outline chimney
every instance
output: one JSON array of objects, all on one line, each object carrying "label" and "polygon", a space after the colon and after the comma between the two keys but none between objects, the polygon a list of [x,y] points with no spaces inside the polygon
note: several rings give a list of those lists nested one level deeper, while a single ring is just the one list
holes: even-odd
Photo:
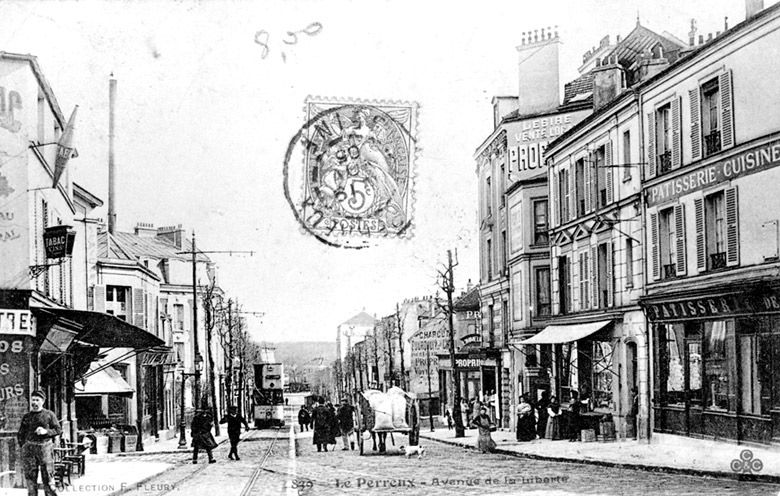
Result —
[{"label": "chimney", "polygon": [[498,127],[502,119],[512,112],[518,109],[518,98],[515,96],[495,96],[492,101],[494,116],[494,129]]},{"label": "chimney", "polygon": [[605,57],[598,66],[593,69],[593,111],[595,112],[608,104],[620,95],[624,91],[625,80],[624,69],[617,61],[617,57]]},{"label": "chimney", "polygon": [[520,114],[527,114],[554,109],[560,104],[559,85],[559,51],[560,41],[556,26],[554,30],[550,27],[522,33],[521,37],[522,43],[517,48],[519,60],[518,110]]},{"label": "chimney", "polygon": [[138,222],[135,227],[134,230],[135,235],[146,238],[151,238],[156,237],[157,231],[152,223],[148,223]]},{"label": "chimney", "polygon": [[179,249],[183,248],[184,231],[181,224],[180,225],[157,228],[156,235],[158,239],[164,240],[173,245]]},{"label": "chimney", "polygon": [[762,10],[764,9],[764,0],[746,0],[746,20],[752,18]]},{"label": "chimney", "polygon": [[695,19],[691,19],[690,22],[691,29],[688,34],[689,34],[689,46],[694,46],[696,37],[697,29],[697,24]]},{"label": "chimney", "polygon": [[108,229],[109,233],[114,234],[116,223],[116,212],[115,208],[116,192],[115,184],[116,176],[114,157],[115,119],[115,108],[117,83],[112,73],[109,82],[109,129],[108,144],[109,148],[108,165]]}]

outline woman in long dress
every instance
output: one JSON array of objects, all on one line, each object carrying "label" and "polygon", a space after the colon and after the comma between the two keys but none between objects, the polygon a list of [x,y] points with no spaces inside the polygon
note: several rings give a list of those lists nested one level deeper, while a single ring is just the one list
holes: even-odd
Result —
[{"label": "woman in long dress", "polygon": [[530,395],[526,393],[521,396],[520,403],[517,408],[517,441],[525,442],[534,440],[536,438],[535,421],[534,410],[530,402]]},{"label": "woman in long dress", "polygon": [[552,440],[561,440],[560,429],[560,418],[561,414],[560,405],[556,397],[552,397],[547,411],[548,416],[545,434],[545,438]]},{"label": "woman in long dress", "polygon": [[492,452],[496,447],[496,443],[492,440],[491,433],[492,422],[487,412],[487,408],[484,406],[480,408],[480,414],[478,415],[472,420],[471,425],[478,429],[478,435],[477,448],[483,453]]}]

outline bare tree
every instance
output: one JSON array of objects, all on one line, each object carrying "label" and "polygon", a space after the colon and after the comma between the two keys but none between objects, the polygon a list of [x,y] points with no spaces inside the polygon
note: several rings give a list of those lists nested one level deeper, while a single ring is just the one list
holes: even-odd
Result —
[{"label": "bare tree", "polygon": [[400,377],[401,387],[404,391],[407,389],[406,382],[406,376],[404,360],[404,326],[401,318],[399,305],[397,302],[396,307],[396,314],[395,312],[399,351],[400,353]]}]

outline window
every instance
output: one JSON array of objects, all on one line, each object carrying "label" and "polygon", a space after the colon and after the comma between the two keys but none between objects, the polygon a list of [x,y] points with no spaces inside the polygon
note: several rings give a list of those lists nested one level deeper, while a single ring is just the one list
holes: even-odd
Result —
[{"label": "window", "polygon": [[595,278],[597,282],[597,287],[593,289],[597,299],[597,307],[602,308],[609,306],[610,300],[609,290],[612,286],[610,279],[612,271],[610,265],[611,263],[609,250],[611,249],[611,243],[603,243],[598,245],[597,252],[597,262],[593,269]]},{"label": "window", "polygon": [[537,349],[535,345],[524,345],[525,367],[538,367],[539,363],[537,353]]},{"label": "window", "polygon": [[622,137],[623,145],[623,158],[622,156],[623,164],[623,180],[629,180],[631,177],[631,170],[632,166],[631,155],[631,135],[629,129],[623,133],[623,139]]},{"label": "window", "polygon": [[596,202],[599,208],[606,206],[608,201],[607,189],[608,185],[607,174],[607,169],[605,157],[605,146],[601,146],[596,151],[594,155],[594,161],[596,184],[595,188],[597,192],[597,198]]},{"label": "window", "polygon": [[492,197],[491,178],[487,176],[486,183],[486,192],[485,196],[486,200],[486,211],[488,217],[492,216]]},{"label": "window", "polygon": [[534,228],[534,244],[539,245],[545,245],[549,243],[548,234],[548,225],[547,200],[538,200],[533,202]]},{"label": "window", "polygon": [[495,339],[494,316],[494,306],[489,304],[488,309],[488,333],[489,331],[488,340],[488,346],[492,348],[495,344]]},{"label": "window", "polygon": [[586,209],[586,199],[585,192],[586,194],[585,173],[585,163],[584,159],[576,160],[575,167],[575,200],[576,216],[584,216]]},{"label": "window", "polygon": [[569,264],[567,256],[558,256],[558,295],[561,315],[569,312],[571,308],[571,294],[570,283],[571,276]]},{"label": "window", "polygon": [[535,269],[536,304],[536,316],[548,316],[551,312],[550,289],[550,269],[546,267]]},{"label": "window", "polygon": [[662,270],[661,275],[662,279],[673,278],[676,274],[676,239],[674,210],[672,207],[659,212],[659,231],[660,229],[659,243],[660,261]]},{"label": "window", "polygon": [[725,219],[724,194],[722,191],[705,197],[705,208],[707,267],[708,270],[716,270],[726,267],[726,238]]},{"label": "window", "polygon": [[659,175],[669,172],[672,167],[671,146],[672,148],[671,137],[671,104],[669,103],[659,108],[656,112],[656,140],[657,166]]},{"label": "window", "polygon": [[488,281],[492,280],[493,269],[492,256],[492,242],[489,238],[486,242],[486,248],[487,270],[487,279]]},{"label": "window", "polygon": [[625,266],[626,274],[626,288],[633,288],[634,271],[633,267],[634,259],[633,248],[634,250],[634,243],[633,239],[627,238],[625,247],[626,249],[626,268]]},{"label": "window", "polygon": [[510,329],[509,321],[508,300],[503,300],[502,303],[502,340],[503,338],[502,345],[507,345],[509,342],[509,327]]},{"label": "window", "polygon": [[500,192],[501,198],[501,207],[506,207],[506,195],[504,194],[506,190],[505,185],[505,180],[506,176],[505,165],[504,161],[502,159],[500,168],[501,176],[501,182],[500,184],[501,188]]},{"label": "window", "polygon": [[560,351],[558,355],[560,361],[558,370],[561,370],[561,402],[568,401],[571,397],[571,392],[579,389],[577,369],[578,365],[577,341],[560,345]]},{"label": "window", "polygon": [[702,130],[704,138],[704,157],[716,153],[721,150],[721,140],[718,121],[720,92],[719,89],[718,78],[714,78],[702,86],[701,91],[702,98],[701,103]]},{"label": "window", "polygon": [[106,286],[106,312],[115,316],[123,320],[128,320],[128,304],[130,288],[128,287],[114,286]]},{"label": "window", "polygon": [[503,272],[506,267],[507,242],[506,230],[502,230],[501,234],[500,261],[500,267],[502,272],[502,276],[504,275]]},{"label": "window", "polygon": [[733,333],[733,321],[705,321],[704,326],[704,377],[706,381],[705,390],[705,408],[714,410],[725,411],[729,410],[729,367],[726,340],[727,334]]},{"label": "window", "polygon": [[180,304],[173,304],[174,312],[174,325],[176,330],[184,330],[184,305]]},{"label": "window", "polygon": [[662,352],[661,365],[665,372],[662,378],[665,394],[662,400],[665,405],[683,405],[685,397],[684,352],[684,326],[681,324],[670,324],[660,327],[665,328],[662,337],[664,344]]},{"label": "window", "polygon": [[610,342],[593,341],[592,383],[593,387],[593,404],[595,409],[602,408],[612,409],[614,404],[613,399],[612,387],[613,375],[612,366],[613,348]]},{"label": "window", "polygon": [[569,219],[569,170],[564,169],[559,172],[559,183],[558,188],[559,192],[558,199],[559,206],[558,210],[560,213],[560,224],[566,223]]},{"label": "window", "polygon": [[175,354],[176,362],[182,364],[183,364],[185,360],[185,344],[182,342],[176,342],[175,344],[174,342],[175,350]]},{"label": "window", "polygon": [[581,310],[589,307],[590,297],[589,298],[590,285],[589,254],[588,249],[579,253],[579,307]]}]

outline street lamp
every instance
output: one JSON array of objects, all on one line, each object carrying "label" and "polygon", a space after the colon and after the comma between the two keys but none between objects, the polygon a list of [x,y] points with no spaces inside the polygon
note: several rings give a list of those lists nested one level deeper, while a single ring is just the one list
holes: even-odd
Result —
[{"label": "street lamp", "polygon": [[195,356],[194,364],[195,372],[191,373],[186,373],[182,367],[181,372],[181,384],[180,407],[179,440],[178,445],[178,449],[187,449],[186,437],[185,432],[186,427],[185,420],[185,385],[187,377],[199,377],[202,365],[202,358],[199,354]]}]

